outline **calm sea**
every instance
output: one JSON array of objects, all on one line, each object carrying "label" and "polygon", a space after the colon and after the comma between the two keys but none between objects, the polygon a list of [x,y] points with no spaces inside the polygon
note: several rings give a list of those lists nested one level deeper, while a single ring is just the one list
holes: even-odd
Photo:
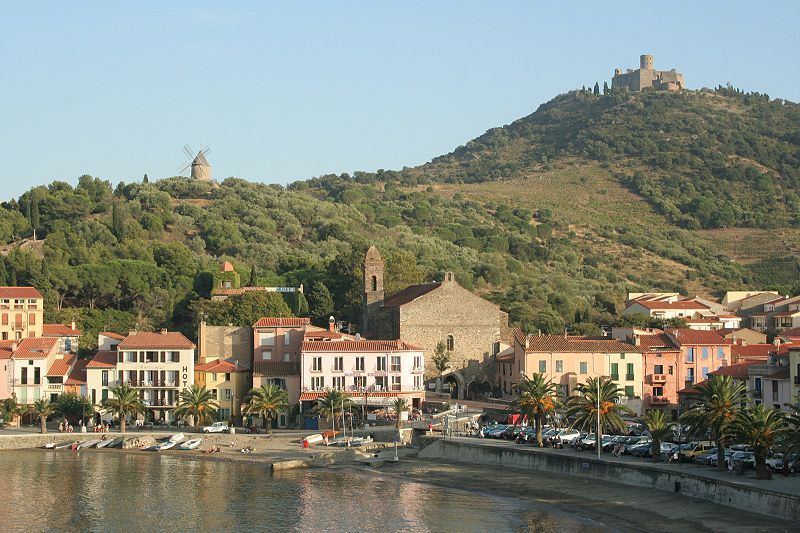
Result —
[{"label": "calm sea", "polygon": [[0,453],[0,531],[250,531],[353,532],[357,531],[482,532],[521,531],[591,531],[595,526],[576,517],[533,506],[532,502],[454,489],[448,489],[369,472],[346,470],[300,470],[273,475],[262,465],[204,461],[154,454],[131,454],[112,451],[79,452],[26,450]]}]

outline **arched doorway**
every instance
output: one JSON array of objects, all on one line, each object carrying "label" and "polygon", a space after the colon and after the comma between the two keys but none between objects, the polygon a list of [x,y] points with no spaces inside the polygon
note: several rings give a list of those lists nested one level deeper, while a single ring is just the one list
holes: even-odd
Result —
[{"label": "arched doorway", "polygon": [[459,386],[458,381],[453,374],[449,374],[443,377],[443,391],[449,394],[451,399],[458,399]]}]

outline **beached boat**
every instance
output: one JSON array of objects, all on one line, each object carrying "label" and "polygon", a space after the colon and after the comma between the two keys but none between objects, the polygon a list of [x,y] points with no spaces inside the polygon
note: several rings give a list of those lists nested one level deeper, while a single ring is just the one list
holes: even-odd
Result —
[{"label": "beached boat", "polygon": [[373,442],[373,439],[368,436],[366,437],[353,437],[350,441],[349,445],[352,447],[359,447]]},{"label": "beached boat", "polygon": [[52,448],[57,449],[65,449],[71,447],[74,442],[75,441],[66,441],[57,444]]},{"label": "beached boat", "polygon": [[161,451],[168,450],[176,446],[177,444],[178,443],[172,441],[168,441],[156,445],[151,448],[152,450],[157,451]]},{"label": "beached boat", "polygon": [[178,444],[186,440],[186,436],[182,433],[178,433],[178,434],[173,435],[167,440],[169,441]]},{"label": "beached boat", "polygon": [[125,439],[123,438],[125,437],[118,437],[109,443],[106,447],[111,448],[120,448]]},{"label": "beached boat", "polygon": [[96,448],[103,448],[108,446],[113,440],[114,439],[103,439],[105,440],[101,440],[96,446]]},{"label": "beached boat", "polygon": [[54,449],[56,445],[55,441],[50,443],[48,443],[43,446],[44,449]]},{"label": "beached boat", "polygon": [[202,438],[198,438],[196,439],[192,439],[185,442],[180,445],[180,450],[193,450],[199,447],[202,441]]},{"label": "beached boat", "polygon": [[323,441],[323,435],[321,434],[314,434],[307,436],[304,440],[310,445],[319,443]]},{"label": "beached boat", "polygon": [[70,449],[74,451],[77,450],[82,443],[83,442],[81,442],[76,441],[71,444]]},{"label": "beached boat", "polygon": [[96,446],[102,441],[98,439],[99,440],[92,440],[84,442],[78,445],[77,450],[81,450],[95,447]]}]

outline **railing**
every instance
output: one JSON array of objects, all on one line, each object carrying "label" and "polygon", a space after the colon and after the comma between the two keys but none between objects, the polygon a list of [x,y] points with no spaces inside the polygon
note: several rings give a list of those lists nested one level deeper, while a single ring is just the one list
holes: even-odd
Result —
[{"label": "railing", "polygon": [[626,374],[626,381],[630,381],[634,380],[634,374]]},{"label": "railing", "polygon": [[667,380],[667,376],[664,374],[652,374],[651,377],[651,382],[656,383],[665,383]]},{"label": "railing", "polygon": [[753,397],[756,398],[762,398],[763,394],[763,391],[761,390],[753,390]]},{"label": "railing", "polygon": [[650,403],[655,405],[656,404],[668,404],[670,400],[666,397],[662,396],[652,396],[651,399]]},{"label": "railing", "polygon": [[52,383],[54,384],[49,384],[47,385],[47,389],[51,391],[59,391],[63,389],[63,384],[57,383]]},{"label": "railing", "polygon": [[414,367],[412,370],[412,374],[419,374],[424,373],[424,368],[422,367]]},{"label": "railing", "polygon": [[619,380],[619,374],[613,374],[612,372],[611,377],[611,379],[617,381]]}]

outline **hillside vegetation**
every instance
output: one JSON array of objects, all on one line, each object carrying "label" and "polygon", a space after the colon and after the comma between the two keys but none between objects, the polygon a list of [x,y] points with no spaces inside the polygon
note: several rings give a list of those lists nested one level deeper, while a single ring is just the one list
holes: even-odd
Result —
[{"label": "hillside vegetation", "polygon": [[[331,311],[345,321],[358,322],[360,299],[360,266],[366,246],[376,244],[387,260],[387,289],[390,294],[411,283],[435,279],[451,269],[462,284],[501,304],[514,323],[529,331],[595,333],[599,325],[613,323],[628,290],[667,290],[705,294],[753,285],[795,292],[797,267],[791,267],[792,248],[773,247],[777,270],[755,260],[741,261],[725,231],[783,232],[792,243],[797,219],[799,106],[725,88],[715,92],[619,94],[596,96],[579,91],[559,96],[529,116],[491,131],[429,164],[400,171],[323,176],[284,187],[228,178],[218,186],[181,177],[112,186],[111,182],[83,175],[76,188],[62,182],[34,188],[0,207],[0,284],[33,284],[46,295],[48,321],[78,319],[86,334],[85,346],[90,347],[97,330],[168,326],[195,336],[197,316],[226,323],[240,315],[248,319],[259,311],[308,313],[323,322]],[[305,285],[307,301],[278,302],[243,299],[224,309],[208,305],[211,277],[222,259],[231,259],[245,285]]]}]

